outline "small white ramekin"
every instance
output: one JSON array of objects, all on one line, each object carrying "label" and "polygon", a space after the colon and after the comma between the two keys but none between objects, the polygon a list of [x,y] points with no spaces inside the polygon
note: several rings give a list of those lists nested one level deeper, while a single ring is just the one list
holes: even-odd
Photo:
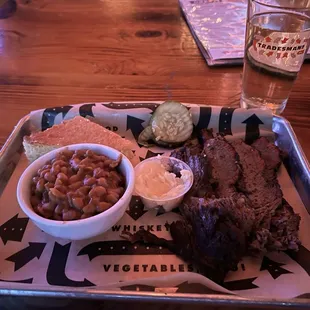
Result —
[{"label": "small white ramekin", "polygon": [[108,230],[120,220],[129,205],[134,189],[135,176],[134,169],[128,158],[122,155],[122,160],[119,168],[121,172],[125,177],[126,181],[126,188],[124,193],[118,202],[109,209],[99,214],[89,218],[71,221],[58,221],[47,219],[35,213],[30,203],[30,188],[31,180],[38,170],[48,161],[53,159],[57,153],[65,149],[73,150],[84,149],[89,149],[99,154],[105,155],[114,160],[118,158],[120,152],[112,148],[103,145],[82,143],[59,148],[48,153],[42,156],[29,165],[23,173],[19,180],[17,188],[17,197],[20,207],[24,212],[33,222],[37,226],[45,232],[53,236],[73,240],[78,240],[87,239],[101,234]]},{"label": "small white ramekin", "polygon": [[184,170],[190,171],[190,181],[186,185],[183,191],[178,195],[170,198],[160,199],[155,199],[148,197],[141,192],[137,192],[135,189],[135,194],[139,195],[144,205],[148,209],[159,207],[163,207],[166,212],[168,212],[175,208],[179,206],[183,199],[185,194],[189,191],[192,186],[193,182],[193,173],[191,169],[187,164],[180,160],[173,157],[163,156],[158,156],[156,157],[152,157],[145,160],[136,165],[135,168],[136,175],[139,170],[145,163],[156,160],[160,160],[164,166],[172,166],[179,171],[183,169]]}]

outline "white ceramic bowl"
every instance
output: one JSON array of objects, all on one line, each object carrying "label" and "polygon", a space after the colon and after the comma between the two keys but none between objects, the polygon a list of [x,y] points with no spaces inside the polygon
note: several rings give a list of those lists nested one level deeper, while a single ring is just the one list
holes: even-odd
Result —
[{"label": "white ceramic bowl", "polygon": [[179,206],[183,199],[185,194],[189,191],[192,186],[194,177],[193,178],[193,173],[190,167],[184,162],[178,159],[173,157],[163,156],[159,156],[153,157],[144,160],[134,167],[137,176],[145,164],[146,163],[154,161],[160,161],[168,170],[172,165],[175,170],[181,171],[182,170],[186,170],[190,172],[190,176],[188,182],[185,183],[183,191],[177,195],[172,197],[161,199],[157,199],[148,197],[142,192],[140,192],[135,189],[135,194],[139,195],[144,205],[148,209],[152,209],[157,207],[161,207],[167,212],[168,212],[175,208]]},{"label": "white ceramic bowl", "polygon": [[17,198],[20,206],[26,215],[32,220],[34,224],[47,233],[53,236],[73,240],[81,240],[96,236],[103,233],[108,230],[120,220],[129,204],[131,199],[134,188],[135,176],[134,169],[128,158],[123,155],[120,167],[121,173],[125,176],[126,182],[126,188],[124,193],[120,200],[108,210],[89,218],[71,221],[58,221],[46,219],[35,213],[30,203],[30,186],[32,178],[41,167],[48,161],[54,158],[57,153],[66,148],[70,150],[89,149],[99,154],[105,155],[112,159],[116,159],[121,153],[113,148],[97,144],[84,144],[79,144],[71,145],[54,150],[44,155],[36,160],[26,168],[19,180],[17,188]]}]

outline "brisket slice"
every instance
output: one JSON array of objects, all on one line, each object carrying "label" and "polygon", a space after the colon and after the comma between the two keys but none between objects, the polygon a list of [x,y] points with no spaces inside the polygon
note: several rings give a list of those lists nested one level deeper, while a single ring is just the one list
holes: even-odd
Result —
[{"label": "brisket slice", "polygon": [[183,221],[178,221],[170,223],[170,232],[173,237],[173,241],[168,240],[158,237],[152,233],[143,229],[140,230],[133,234],[123,231],[121,236],[132,243],[139,243],[150,244],[165,247],[185,261],[194,265],[196,270],[200,273],[217,283],[222,284],[223,281],[227,272],[221,266],[217,266],[210,258],[201,255],[197,252],[197,248],[193,246],[193,234],[190,227]]},{"label": "brisket slice", "polygon": [[233,147],[227,142],[225,138],[219,135],[215,137],[211,137],[207,131],[208,135],[203,137],[204,143],[204,152],[206,156],[208,162],[210,182],[215,189],[218,197],[228,197],[236,192],[235,186],[240,176],[240,168],[238,164],[237,158],[237,154]]},{"label": "brisket slice", "polygon": [[207,161],[205,156],[204,156],[193,155],[188,157],[187,163],[188,165],[192,170],[194,177],[194,181],[191,189],[190,194],[195,197],[212,197],[214,196],[214,192],[210,182],[209,183],[208,174],[208,166]]},{"label": "brisket slice", "polygon": [[228,271],[235,269],[239,261],[246,252],[248,243],[248,237],[254,224],[255,218],[253,210],[248,207],[246,198],[241,194],[236,194],[228,198],[224,198],[209,200],[199,198],[187,197],[180,208],[181,212],[184,217],[184,221],[179,221],[175,222],[170,225],[170,230],[173,242],[160,238],[145,230],[141,230],[134,234],[123,233],[123,237],[133,242],[141,242],[164,246],[177,255],[186,261],[193,263],[200,273],[206,276],[217,283],[222,283]]},{"label": "brisket slice", "polygon": [[260,252],[265,252],[266,250],[273,251],[279,251],[292,250],[297,251],[301,243],[298,237],[298,233],[300,221],[300,216],[296,214],[290,205],[283,198],[283,202],[281,206],[277,208],[274,215],[270,216],[269,225],[269,229],[262,227],[255,232],[255,237],[250,245],[250,251],[255,253]]},{"label": "brisket slice", "polygon": [[202,153],[203,151],[201,146],[199,147],[195,144],[189,145],[189,144],[181,148],[172,152],[170,156],[181,160],[187,164],[191,169],[194,175],[194,179],[190,194],[191,195],[197,197],[210,197],[214,196],[213,190],[208,177],[208,165],[206,157]]},{"label": "brisket slice", "polygon": [[196,155],[200,155],[202,153],[203,149],[203,148],[199,141],[198,137],[195,136],[185,142],[184,146],[178,149],[172,151],[171,156],[184,161],[184,162],[188,162],[187,161],[190,156]]},{"label": "brisket slice", "polygon": [[[298,250],[300,243],[298,236],[299,225],[300,221],[300,216],[296,214],[292,208],[285,199],[282,199],[281,205],[276,209],[275,214],[268,214],[262,222],[261,227],[268,226],[269,230],[264,229],[257,233],[264,236],[265,247],[269,250]],[[265,180],[272,186],[279,186],[277,179],[277,171],[282,163],[281,158],[281,152],[277,146],[272,143],[265,137],[261,137],[252,144],[252,147],[258,150],[265,163],[266,167],[264,174]],[[269,223],[269,226],[266,224]]]},{"label": "brisket slice", "polygon": [[[221,270],[221,273],[225,275],[228,271],[234,269],[241,258],[246,252],[248,244],[248,237],[253,227],[255,219],[254,213],[252,209],[248,207],[248,200],[241,194],[235,194],[228,198],[212,199],[206,199],[191,197],[185,199],[180,209],[191,236],[191,244],[194,254],[193,258],[194,262],[200,257],[211,262],[215,269]],[[176,243],[182,244],[182,236],[171,231],[173,239]]]},{"label": "brisket slice", "polygon": [[272,182],[277,178],[277,174],[276,173],[282,163],[280,155],[280,151],[278,147],[272,143],[265,137],[261,137],[255,141],[251,146],[258,150],[261,156],[265,163],[266,168],[264,172],[264,176],[267,182]]},{"label": "brisket slice", "polygon": [[266,220],[262,227],[269,229],[270,221],[268,222],[269,215],[273,215],[277,207],[281,205],[283,195],[276,178],[271,182],[267,181],[264,174],[267,169],[265,162],[261,157],[259,152],[254,148],[246,144],[240,139],[231,142],[231,144],[237,152],[239,158],[239,162],[242,170],[242,175],[238,183],[238,188],[244,193],[245,193],[250,200],[255,212],[257,225],[260,226],[263,220]]},{"label": "brisket slice", "polygon": [[270,229],[271,237],[267,246],[268,250],[298,250],[301,243],[298,237],[298,234],[301,217],[295,213],[292,207],[288,203],[284,198],[283,200],[282,206],[278,208],[273,216],[272,215]]}]

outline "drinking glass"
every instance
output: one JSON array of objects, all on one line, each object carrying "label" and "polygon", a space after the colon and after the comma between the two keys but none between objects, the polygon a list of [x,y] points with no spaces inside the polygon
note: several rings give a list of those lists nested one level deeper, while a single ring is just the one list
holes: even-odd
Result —
[{"label": "drinking glass", "polygon": [[310,0],[248,0],[248,4],[244,59],[241,106],[247,108],[269,108],[276,114],[280,114],[284,110],[290,93],[302,65],[310,43]]}]

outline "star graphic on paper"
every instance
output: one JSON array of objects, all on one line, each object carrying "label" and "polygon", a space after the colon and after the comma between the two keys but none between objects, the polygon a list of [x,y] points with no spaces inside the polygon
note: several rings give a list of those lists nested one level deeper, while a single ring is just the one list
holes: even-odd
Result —
[{"label": "star graphic on paper", "polygon": [[298,38],[296,41],[297,44],[300,44],[301,42],[300,38],[299,40]]},{"label": "star graphic on paper", "polygon": [[283,58],[287,58],[288,57],[288,53],[286,52],[285,52],[282,57]]},{"label": "star graphic on paper", "polygon": [[273,278],[273,279],[277,279],[279,277],[284,274],[291,274],[292,272],[280,267],[286,264],[276,262],[272,260],[265,256],[264,257],[261,266],[260,271],[267,270]]},{"label": "star graphic on paper", "polygon": [[285,38],[281,41],[283,44],[287,43],[288,39],[289,38]]},{"label": "star graphic on paper", "polygon": [[147,211],[144,210],[144,206],[140,197],[138,196],[132,196],[132,198],[130,202],[129,208],[126,212],[132,219],[136,221],[137,220],[147,212]]},{"label": "star graphic on paper", "polygon": [[272,53],[271,51],[266,54],[268,57],[269,57],[273,55],[273,51]]},{"label": "star graphic on paper", "polygon": [[265,41],[267,42],[271,42],[272,41],[270,37],[266,37]]}]

